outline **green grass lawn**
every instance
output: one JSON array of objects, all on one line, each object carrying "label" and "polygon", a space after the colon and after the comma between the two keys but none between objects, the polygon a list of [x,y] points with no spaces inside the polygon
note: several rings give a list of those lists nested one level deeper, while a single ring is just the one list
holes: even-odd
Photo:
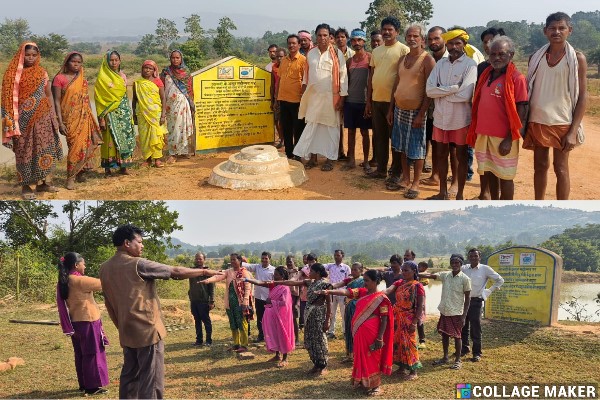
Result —
[{"label": "green grass lawn", "polygon": [[[312,367],[305,349],[298,349],[292,354],[288,368],[279,369],[266,361],[272,356],[262,348],[253,350],[256,356],[254,360],[238,361],[232,353],[225,351],[230,343],[230,333],[222,307],[218,305],[213,314],[214,328],[212,348],[195,348],[190,345],[195,340],[187,301],[169,300],[163,302],[167,324],[185,325],[191,328],[171,332],[166,339],[166,379],[165,398],[352,398],[364,397],[349,387],[351,368],[339,361],[344,355],[343,340],[339,339],[330,342],[330,373],[322,378],[310,378],[305,372]],[[484,357],[480,363],[464,362],[462,370],[456,371],[430,365],[441,355],[441,339],[435,331],[436,317],[431,315],[426,323],[427,347],[420,355],[424,366],[417,381],[404,383],[397,374],[384,378],[382,387],[384,398],[454,398],[456,383],[487,384],[491,383],[528,384],[600,384],[600,341],[597,334],[578,334],[559,328],[537,328],[519,324],[494,321],[484,321]],[[59,326],[28,325],[8,323],[11,318],[57,320],[56,308],[42,305],[0,306],[0,361],[12,356],[22,357],[27,365],[0,374],[0,398],[68,398],[79,397],[70,340],[63,335]],[[100,398],[114,398],[118,396],[118,381],[123,359],[115,327],[104,311],[103,323],[111,344],[107,350],[110,379],[110,393]],[[257,332],[253,322],[253,335]]]}]

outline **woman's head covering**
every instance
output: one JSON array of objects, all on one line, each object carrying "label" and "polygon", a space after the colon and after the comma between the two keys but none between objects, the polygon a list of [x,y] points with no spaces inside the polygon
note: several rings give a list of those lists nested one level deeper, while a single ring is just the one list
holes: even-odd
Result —
[{"label": "woman's head covering", "polygon": [[401,265],[405,266],[410,267],[412,270],[414,274],[414,279],[417,280],[418,280],[418,266],[414,261],[410,260],[406,261]]},{"label": "woman's head covering", "polygon": [[181,58],[181,64],[178,66],[170,65],[170,68],[177,70],[186,70],[187,68],[186,64],[185,63],[183,54],[181,50],[177,49],[175,49],[170,53],[170,57],[173,53],[179,53]]},{"label": "woman's head covering", "polygon": [[8,143],[11,137],[21,135],[19,123],[19,99],[21,91],[26,92],[29,96],[31,91],[37,89],[41,80],[46,77],[46,72],[40,65],[41,57],[39,54],[33,66],[25,68],[24,63],[25,48],[30,45],[35,47],[39,51],[37,44],[33,42],[24,42],[11,60],[5,72],[2,83],[2,88],[1,103],[3,124],[2,139],[2,143]]},{"label": "woman's head covering", "polygon": [[[68,53],[65,58],[63,62],[62,66],[59,72],[60,73],[68,73],[68,67],[67,65],[71,57],[72,57],[75,55],[79,55],[82,59],[83,61],[83,55],[79,52],[75,51],[71,51],[73,52]],[[84,70],[83,69],[79,71],[81,72]]]},{"label": "woman's head covering", "polygon": [[154,70],[153,74],[152,75],[153,78],[158,78],[158,67],[156,63],[152,60],[145,60],[142,65],[142,69],[146,66],[151,66]]},{"label": "woman's head covering", "polygon": [[112,69],[109,64],[111,54],[116,52],[109,50],[104,58],[101,66],[99,70],[94,88],[94,98],[96,107],[97,115],[102,117],[118,108],[121,100],[126,94],[126,86],[125,82],[120,74]]}]

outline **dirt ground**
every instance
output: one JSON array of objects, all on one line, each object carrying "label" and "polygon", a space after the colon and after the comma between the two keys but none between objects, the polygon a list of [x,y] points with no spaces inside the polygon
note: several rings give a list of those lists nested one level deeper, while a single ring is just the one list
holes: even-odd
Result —
[{"label": "dirt ground", "polygon": [[[324,173],[319,167],[307,171],[308,181],[298,187],[280,190],[258,191],[237,191],[211,186],[207,182],[213,168],[227,159],[233,152],[217,152],[184,159],[160,169],[144,167],[132,169],[131,175],[104,178],[100,168],[93,172],[87,182],[78,184],[75,190],[70,191],[64,188],[66,174],[64,161],[60,164],[56,174],[55,183],[60,189],[59,193],[39,195],[38,199],[57,200],[82,199],[113,200],[306,200],[399,200],[405,200],[401,192],[387,191],[382,180],[373,180],[364,178],[362,168],[358,167],[350,171],[341,171],[342,162],[337,162],[333,171]],[[598,167],[600,159],[600,119],[586,116],[584,123],[586,134],[586,143],[572,152],[570,165],[571,181],[571,199],[576,200],[600,199],[600,185],[592,183],[600,181],[600,171]],[[518,171],[515,180],[515,200],[533,200],[533,152],[521,149]],[[0,199],[20,199],[20,188],[16,182],[13,166],[5,166],[0,175]],[[465,198],[470,199],[479,195],[479,179],[476,173],[471,182],[467,182],[465,189]],[[555,199],[555,176],[550,170],[547,199]],[[418,201],[437,193],[437,188],[422,185]],[[362,162],[362,149],[357,139],[357,162]],[[325,160],[319,159],[320,165]]]}]

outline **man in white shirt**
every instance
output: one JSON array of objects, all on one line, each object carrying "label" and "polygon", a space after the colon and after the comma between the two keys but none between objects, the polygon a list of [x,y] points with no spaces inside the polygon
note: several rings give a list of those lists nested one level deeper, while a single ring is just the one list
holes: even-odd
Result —
[{"label": "man in white shirt", "polygon": [[[335,263],[326,264],[325,267],[329,275],[329,279],[331,284],[342,282],[346,278],[350,277],[351,273],[350,267],[346,264],[342,262],[344,257],[344,250],[334,250],[334,257]],[[335,326],[338,307],[343,321],[345,313],[345,296],[339,296],[333,295],[331,304],[332,310],[330,328],[328,334],[328,338],[335,339]],[[344,325],[342,321],[342,334],[344,329]]]},{"label": "man in white shirt", "polygon": [[447,160],[450,150],[450,144],[455,144],[458,162],[458,188],[456,196],[456,200],[462,200],[468,167],[466,136],[471,120],[471,102],[477,77],[477,63],[465,54],[465,50],[469,36],[464,30],[454,30],[441,35],[445,42],[450,57],[440,59],[433,69],[427,81],[426,88],[427,96],[434,99],[435,106],[434,117],[433,140],[437,141],[435,151],[438,164],[440,189],[438,194],[427,199],[441,200],[449,199],[446,179],[448,172]]},{"label": "man in white shirt", "polygon": [[298,118],[305,118],[306,126],[294,148],[293,155],[310,160],[304,165],[307,170],[317,165],[317,154],[324,156],[327,160],[320,169],[323,171],[331,171],[333,167],[333,161],[338,159],[339,153],[340,127],[343,123],[341,110],[343,110],[345,98],[348,94],[348,87],[346,63],[342,52],[329,43],[330,26],[326,24],[319,24],[316,30],[317,46],[308,52],[303,82],[303,92],[300,104]]},{"label": "man in white shirt", "polygon": [[[481,326],[481,315],[482,305],[489,296],[503,285],[504,279],[488,265],[480,264],[481,252],[474,248],[469,250],[468,257],[470,264],[466,264],[462,266],[462,272],[470,278],[472,287],[469,307],[465,324],[462,330],[462,346],[461,355],[464,356],[470,352],[469,345],[469,332],[473,342],[472,357],[471,361],[476,362],[480,361],[481,355],[481,339],[482,335]],[[486,287],[488,280],[492,280],[493,284],[488,290]]]},{"label": "man in white shirt", "polygon": [[[271,253],[264,251],[261,255],[261,264],[254,264],[242,263],[242,267],[246,268],[249,272],[253,272],[257,280],[266,281],[272,281],[275,267],[270,264],[271,258]],[[262,319],[265,309],[266,301],[269,296],[269,288],[265,287],[255,286],[254,292],[256,313],[257,320],[258,336],[254,342],[260,342],[264,341],[264,336],[262,326]]]}]

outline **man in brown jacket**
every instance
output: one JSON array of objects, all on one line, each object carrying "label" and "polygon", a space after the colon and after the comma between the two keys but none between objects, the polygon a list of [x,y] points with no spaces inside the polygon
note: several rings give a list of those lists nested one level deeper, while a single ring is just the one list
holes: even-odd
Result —
[{"label": "man in brown jacket", "polygon": [[119,399],[131,398],[154,399],[163,398],[164,386],[164,344],[163,339],[166,335],[166,330],[164,325],[155,283],[155,279],[183,279],[206,275],[208,270],[169,266],[141,258],[143,247],[143,231],[132,225],[122,225],[115,230],[112,240],[117,249],[114,256],[101,265],[100,274],[106,307],[111,319],[119,331],[119,340],[125,356],[120,378]]}]

